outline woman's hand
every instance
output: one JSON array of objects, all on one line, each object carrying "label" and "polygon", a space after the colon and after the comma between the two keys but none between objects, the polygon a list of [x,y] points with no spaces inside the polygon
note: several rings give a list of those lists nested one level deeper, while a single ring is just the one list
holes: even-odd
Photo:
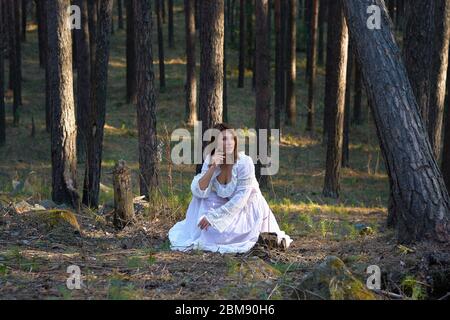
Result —
[{"label": "woman's hand", "polygon": [[224,163],[225,154],[221,151],[217,150],[216,151],[212,157],[211,156],[211,160],[210,165],[215,168],[216,167],[219,165]]},{"label": "woman's hand", "polygon": [[205,229],[207,230],[210,225],[209,221],[205,218],[207,217],[203,217],[201,221],[200,221],[198,225],[201,230]]}]

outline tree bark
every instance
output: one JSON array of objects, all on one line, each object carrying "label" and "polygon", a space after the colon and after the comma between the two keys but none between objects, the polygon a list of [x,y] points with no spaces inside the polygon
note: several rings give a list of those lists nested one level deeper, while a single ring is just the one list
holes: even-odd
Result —
[{"label": "tree bark", "polygon": [[350,42],[348,46],[347,63],[346,82],[344,110],[343,136],[342,157],[342,167],[349,167],[349,139],[350,121],[351,99],[352,78],[353,74],[353,48]]},{"label": "tree bark", "polygon": [[135,43],[134,20],[134,8],[136,1],[134,0],[127,0],[126,3],[126,42],[126,56],[127,64],[126,68],[127,88],[127,103],[136,103],[137,96],[136,77],[136,54]]},{"label": "tree bark", "polygon": [[68,14],[67,7],[70,3],[68,0],[48,0],[47,8],[48,26],[48,58],[47,65],[49,69],[50,82],[51,116],[52,114],[51,129],[52,188],[52,199],[57,203],[67,203],[78,209],[79,196],[77,192],[76,171],[76,137],[75,108],[73,92],[72,56],[71,32],[67,25]]},{"label": "tree bark", "polygon": [[328,44],[327,59],[325,103],[330,113],[327,144],[326,167],[323,194],[326,197],[330,197],[335,198],[339,197],[340,187],[340,177],[342,161],[343,129],[345,102],[348,44],[349,40],[347,26],[342,11],[342,0],[331,1],[329,5],[330,14],[328,22],[332,27],[327,40]]},{"label": "tree bark", "polygon": [[135,23],[136,41],[137,63],[137,114],[139,138],[139,157],[140,179],[140,193],[150,199],[153,193],[158,184],[157,171],[157,163],[158,159],[157,152],[156,109],[156,103],[153,64],[153,53],[152,49],[151,36],[153,29],[151,15],[151,0],[136,1],[135,8]]},{"label": "tree bark", "polygon": [[173,10],[173,0],[168,0],[168,40],[169,48],[175,48],[174,39],[174,29]]},{"label": "tree bark", "polygon": [[360,68],[356,59],[354,59],[355,69],[354,87],[353,106],[353,123],[357,125],[361,124],[362,122],[362,107],[361,103],[362,101],[362,81]]},{"label": "tree bark", "polygon": [[156,0],[155,12],[157,19],[157,26],[158,46],[159,68],[159,88],[160,92],[164,92],[166,86],[165,81],[165,72],[164,49],[163,31],[162,26],[162,9],[164,6],[164,0]]},{"label": "tree bark", "polygon": [[286,90],[285,85],[285,81],[286,77],[284,65],[285,50],[285,46],[284,39],[285,41],[284,30],[283,25],[285,25],[285,21],[283,19],[283,10],[284,6],[283,4],[284,0],[275,0],[275,35],[276,39],[275,56],[275,95],[274,118],[274,127],[281,130],[281,115],[285,108],[285,94]]},{"label": "tree bark", "polygon": [[124,29],[123,16],[123,5],[122,0],[118,0],[118,28],[122,30]]},{"label": "tree bark", "polygon": [[119,229],[123,229],[127,225],[133,222],[134,218],[134,213],[133,198],[132,189],[131,174],[130,170],[126,165],[125,161],[121,160],[117,162],[113,172],[114,202],[114,223],[115,227]]},{"label": "tree bark", "polygon": [[186,82],[185,89],[186,97],[185,120],[188,125],[192,126],[197,119],[197,112],[196,108],[197,102],[197,91],[196,68],[196,42],[195,11],[195,0],[184,0],[185,16],[185,29],[186,33],[185,37],[186,41],[186,56],[187,60],[186,65]]},{"label": "tree bark", "polygon": [[89,39],[88,10],[87,0],[76,0],[75,4],[79,6],[81,14],[81,29],[74,31],[77,51],[75,55],[77,59],[77,106],[76,110],[77,118],[77,153],[79,162],[84,162],[86,158],[87,133],[88,127],[88,118],[90,107],[91,77]]},{"label": "tree bark", "polygon": [[10,62],[10,75],[11,87],[13,91],[13,125],[18,126],[20,119],[19,109],[22,102],[22,87],[22,76],[21,55],[20,14],[20,3],[17,1],[11,1],[9,4],[9,12],[10,40],[10,50],[9,54]]},{"label": "tree bark", "polygon": [[[288,12],[287,45],[287,56],[286,93],[286,116],[285,120],[287,125],[295,126],[297,114],[296,109],[295,83],[296,77],[296,27],[296,17],[297,11],[296,4],[297,0],[289,0],[287,5],[289,9]],[[318,0],[313,0],[317,3]]]},{"label": "tree bark", "polygon": [[[270,55],[268,34],[269,28],[267,16],[268,12],[269,0],[255,0],[255,21],[256,49],[255,63],[256,67],[256,84],[255,88],[256,100],[256,129],[259,134],[261,129],[270,129],[270,109],[271,99],[270,76]],[[263,186],[267,184],[267,176],[261,176],[261,163],[257,163],[255,170],[256,177],[261,185]],[[268,147],[269,145],[269,141],[268,139],[264,141]],[[258,155],[259,153],[259,145],[262,142],[258,141]],[[258,140],[261,138],[258,135]]]},{"label": "tree bark", "polygon": [[325,48],[324,44],[325,26],[327,14],[328,0],[320,0],[319,7],[318,33],[318,59],[317,61],[320,66],[324,65],[324,48]]},{"label": "tree bark", "polygon": [[[356,54],[363,76],[378,134],[381,148],[392,184],[392,192],[396,214],[399,241],[404,243],[427,239],[442,241],[450,241],[449,208],[449,196],[437,164],[424,126],[421,120],[417,103],[390,26],[387,11],[383,1],[379,0],[366,0],[354,1],[344,0],[344,10],[350,31],[351,40],[356,50]],[[381,28],[373,30],[367,28],[367,7],[375,3],[381,10]]]},{"label": "tree bark", "polygon": [[240,4],[239,23],[239,67],[238,84],[238,88],[244,88],[245,72],[245,59],[246,45],[245,41],[246,31],[245,26],[246,28],[245,17],[245,0],[240,0]]},{"label": "tree bark", "polygon": [[428,131],[435,158],[440,160],[442,137],[442,129],[446,87],[446,82],[448,63],[449,42],[450,32],[450,0],[434,0],[435,10],[435,31],[433,35],[433,41],[432,66],[430,69],[431,74],[430,91],[430,104],[428,110]]},{"label": "tree bark", "polygon": [[27,16],[28,0],[22,0],[21,3],[21,17],[22,21],[21,34],[21,39],[24,43],[26,41],[27,23]]},{"label": "tree bark", "polygon": [[91,88],[91,108],[89,118],[88,126],[87,161],[85,174],[83,198],[83,203],[88,206],[93,208],[97,208],[99,203],[99,191],[101,172],[101,165],[103,146],[103,141],[106,107],[107,87],[109,52],[109,41],[111,33],[111,20],[113,0],[102,0],[99,4],[97,32],[97,37],[95,63],[94,69],[92,71],[92,76],[93,80]]},{"label": "tree bark", "polygon": [[310,29],[309,46],[309,51],[308,58],[309,56],[308,72],[308,100],[307,111],[308,109],[306,131],[314,131],[314,117],[315,113],[314,98],[314,92],[316,79],[317,47],[317,38],[318,16],[318,0],[312,0],[311,5]]}]

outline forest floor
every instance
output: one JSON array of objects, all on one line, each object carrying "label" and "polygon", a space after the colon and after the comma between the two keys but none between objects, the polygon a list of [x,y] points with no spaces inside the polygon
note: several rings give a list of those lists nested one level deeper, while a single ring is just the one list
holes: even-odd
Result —
[{"label": "forest floor", "polygon": [[[257,248],[246,254],[226,255],[196,251],[184,253],[170,251],[167,232],[175,222],[183,219],[190,198],[189,185],[195,170],[193,165],[172,166],[164,151],[159,168],[160,190],[154,204],[136,203],[138,223],[118,232],[111,224],[112,187],[111,170],[118,159],[125,159],[133,172],[133,191],[138,196],[138,155],[135,106],[125,103],[125,32],[119,29],[112,35],[105,134],[102,168],[101,206],[97,212],[85,209],[75,214],[78,226],[42,221],[37,211],[21,210],[21,200],[31,204],[48,204],[51,194],[50,138],[44,127],[45,91],[44,70],[39,67],[36,25],[30,24],[23,50],[23,104],[20,111],[20,126],[12,127],[11,91],[7,91],[7,144],[0,151],[0,299],[206,299],[292,299],[293,288],[298,280],[327,256],[334,255],[342,259],[357,278],[365,283],[367,266],[376,264],[381,268],[383,289],[401,294],[405,298],[439,298],[449,291],[448,281],[437,280],[432,272],[442,270],[438,260],[449,248],[426,242],[409,247],[398,246],[394,232],[385,227],[388,196],[388,179],[383,167],[374,127],[365,103],[364,123],[350,127],[350,165],[342,171],[340,199],[331,199],[322,197],[326,148],[322,140],[322,120],[324,81],[324,68],[319,66],[316,93],[316,130],[312,133],[305,133],[306,107],[305,57],[301,49],[298,54],[297,69],[297,126],[283,128],[280,150],[280,172],[269,179],[269,186],[262,190],[280,225],[295,240],[287,252]],[[184,82],[185,72],[183,14],[180,4],[175,2],[175,49],[165,48],[167,90],[158,93],[157,106],[158,135],[165,151],[170,151],[169,135],[176,128],[184,127]],[[229,45],[228,50],[228,89],[229,123],[238,128],[254,128],[254,93],[251,88],[251,72],[246,74],[245,89],[237,89],[237,46]],[[70,290],[66,287],[67,269],[72,264],[81,268],[83,284],[80,290]],[[80,163],[78,169],[78,186],[82,185],[85,164]],[[156,80],[158,86],[158,61],[154,61]],[[32,118],[36,127],[35,135],[31,136]],[[299,46],[304,50],[304,39],[299,35]],[[158,57],[155,33],[154,58]]]}]

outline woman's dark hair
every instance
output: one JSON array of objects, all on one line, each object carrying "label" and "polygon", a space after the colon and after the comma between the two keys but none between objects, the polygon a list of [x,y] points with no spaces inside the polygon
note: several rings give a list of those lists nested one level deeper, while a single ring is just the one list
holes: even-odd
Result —
[{"label": "woman's dark hair", "polygon": [[[212,127],[214,128],[212,129],[216,129],[220,131],[221,132],[228,130],[233,134],[234,140],[233,161],[236,161],[237,157],[237,145],[238,147],[237,140],[237,136],[235,132],[233,127],[225,123],[218,123]],[[214,155],[215,151],[215,147],[211,152],[211,156]],[[212,142],[216,139],[215,138],[214,136]]]}]

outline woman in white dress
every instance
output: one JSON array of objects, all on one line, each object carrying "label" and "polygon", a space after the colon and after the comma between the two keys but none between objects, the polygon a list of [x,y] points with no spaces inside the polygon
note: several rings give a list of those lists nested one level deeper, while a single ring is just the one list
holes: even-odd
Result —
[{"label": "woman in white dress", "polygon": [[175,224],[170,230],[168,234],[172,250],[186,251],[192,249],[196,249],[224,253],[240,253],[249,251],[256,243],[261,232],[276,233],[278,244],[283,248],[288,248],[293,239],[281,231],[275,218],[259,188],[255,175],[254,165],[251,157],[242,152],[237,153],[237,140],[234,130],[224,124],[218,124],[214,128],[219,130],[217,149],[205,159],[200,173],[195,176],[191,185],[192,197],[185,219]]}]

